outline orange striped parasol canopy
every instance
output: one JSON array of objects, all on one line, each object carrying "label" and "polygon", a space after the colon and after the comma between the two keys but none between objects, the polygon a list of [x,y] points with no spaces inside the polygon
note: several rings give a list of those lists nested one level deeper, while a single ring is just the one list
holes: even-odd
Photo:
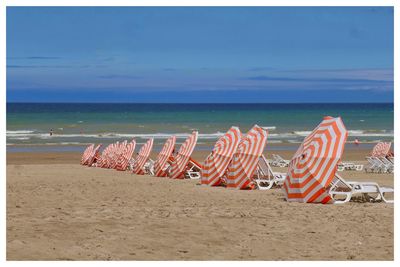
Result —
[{"label": "orange striped parasol canopy", "polygon": [[227,178],[226,183],[228,188],[249,189],[253,189],[253,177],[256,170],[259,159],[262,154],[267,142],[268,131],[265,129],[255,124],[249,131],[240,141],[237,150],[234,155],[232,160],[228,167],[227,174]]},{"label": "orange striped parasol canopy", "polygon": [[345,144],[347,139],[348,133],[340,117],[334,118],[327,115],[323,120],[304,140],[291,160],[286,179],[283,186],[283,190],[287,201],[293,202],[314,203],[332,203],[334,202],[329,193],[329,187],[335,176],[337,170],[337,166],[343,153]]},{"label": "orange striped parasol canopy", "polygon": [[203,165],[201,173],[201,184],[205,184],[211,186],[217,186],[222,184],[227,168],[232,159],[234,154],[236,151],[241,137],[241,133],[238,127],[233,126],[222,136],[219,139],[216,143],[211,153],[207,157]]},{"label": "orange striped parasol canopy", "polygon": [[92,151],[88,158],[87,163],[88,166],[92,166],[92,165],[99,156],[99,152],[102,145],[103,144],[100,144],[96,146]]},{"label": "orange striped parasol canopy", "polygon": [[374,157],[384,157],[388,155],[391,147],[391,142],[378,142],[374,147],[371,154]]},{"label": "orange striped parasol canopy", "polygon": [[154,164],[155,176],[162,177],[166,177],[167,175],[165,168],[166,169],[167,162],[168,160],[171,156],[173,152],[175,146],[176,140],[176,136],[171,136],[171,137],[167,139],[162,149],[158,155],[156,160]]},{"label": "orange striped parasol canopy", "polygon": [[94,147],[94,144],[90,144],[84,151],[81,159],[81,164],[84,165],[85,165],[85,164],[87,161],[90,154]]},{"label": "orange striped parasol canopy", "polygon": [[181,146],[177,154],[171,164],[171,168],[169,173],[169,177],[171,178],[178,179],[182,179],[184,178],[184,174],[185,168],[186,168],[197,142],[198,137],[198,133],[197,131],[193,131],[192,133],[185,141]]},{"label": "orange striped parasol canopy", "polygon": [[122,154],[122,153],[126,146],[127,142],[127,140],[122,141],[124,142],[120,142],[122,143],[117,142],[118,144],[115,148],[114,153],[112,155],[111,161],[110,168],[115,169],[118,161]]},{"label": "orange striped parasol canopy", "polygon": [[98,167],[102,167],[102,168],[106,167],[107,163],[107,159],[109,152],[111,149],[113,144],[112,143],[110,144],[103,150],[98,163],[97,165]]},{"label": "orange striped parasol canopy", "polygon": [[153,143],[154,139],[152,138],[150,138],[141,148],[135,161],[133,168],[133,173],[139,174],[142,175],[144,174],[144,170],[143,169],[145,164],[149,158],[151,152],[153,147]]},{"label": "orange striped parasol canopy", "polygon": [[130,161],[133,155],[135,148],[136,144],[135,140],[132,140],[131,142],[126,145],[124,150],[123,150],[122,154],[119,158],[116,166],[115,169],[121,171],[125,171],[128,167]]}]

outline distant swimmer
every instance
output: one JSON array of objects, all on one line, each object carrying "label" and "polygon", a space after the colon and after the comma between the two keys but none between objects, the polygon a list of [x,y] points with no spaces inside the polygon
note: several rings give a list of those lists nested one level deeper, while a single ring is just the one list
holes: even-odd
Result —
[{"label": "distant swimmer", "polygon": [[360,143],[358,139],[357,138],[354,140],[354,144],[358,146]]},{"label": "distant swimmer", "polygon": [[50,129],[49,135],[52,136],[53,134],[53,129]]}]

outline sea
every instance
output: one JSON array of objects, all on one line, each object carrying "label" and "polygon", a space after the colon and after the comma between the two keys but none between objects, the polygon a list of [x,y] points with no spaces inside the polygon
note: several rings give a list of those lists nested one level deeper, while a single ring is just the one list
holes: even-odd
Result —
[{"label": "sea", "polygon": [[190,133],[195,130],[199,131],[198,145],[203,145],[204,149],[209,149],[216,140],[232,126],[238,126],[244,134],[255,124],[267,128],[269,132],[268,141],[270,145],[279,144],[282,149],[296,149],[302,141],[320,122],[324,116],[341,117],[349,133],[348,142],[353,142],[356,138],[364,144],[373,144],[380,141],[394,141],[394,103],[383,103],[309,104],[146,104],[123,103],[7,103],[7,127],[6,131],[7,151],[79,151],[89,143],[100,143],[107,144],[112,142],[135,139],[138,144],[144,144],[148,138],[154,138],[156,148],[161,149],[162,145],[170,135],[176,135],[178,144],[183,142]]}]

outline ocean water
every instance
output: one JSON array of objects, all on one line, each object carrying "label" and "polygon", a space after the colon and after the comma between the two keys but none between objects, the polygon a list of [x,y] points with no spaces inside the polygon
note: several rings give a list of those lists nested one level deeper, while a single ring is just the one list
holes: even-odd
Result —
[{"label": "ocean water", "polygon": [[[144,143],[148,137],[155,137],[155,145],[162,145],[166,138],[173,134],[177,135],[177,142],[181,143],[194,129],[199,131],[199,144],[211,144],[231,126],[239,126],[242,132],[246,132],[255,124],[269,128],[269,143],[298,144],[320,122],[325,115],[336,116],[341,116],[349,132],[349,143],[357,137],[360,141],[372,143],[380,140],[393,141],[394,137],[393,127],[394,117],[394,108],[392,103],[386,104],[101,104],[21,103],[7,103],[7,142],[8,146],[19,145],[81,145],[94,142],[107,144],[115,141],[135,138],[139,144]],[[54,133],[51,137],[49,133],[51,128]]]}]

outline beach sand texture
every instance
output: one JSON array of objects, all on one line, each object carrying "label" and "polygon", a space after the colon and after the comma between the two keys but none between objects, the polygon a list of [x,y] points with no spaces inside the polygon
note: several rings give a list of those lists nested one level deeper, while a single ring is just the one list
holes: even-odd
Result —
[{"label": "beach sand texture", "polygon": [[[393,260],[393,238],[394,230],[393,205],[380,203],[349,203],[342,205],[328,205],[287,203],[281,190],[276,188],[269,191],[244,191],[202,186],[195,180],[175,180],[146,176],[133,175],[127,172],[79,166],[80,153],[7,153],[7,260]],[[375,181],[382,185],[393,186],[393,174],[370,174],[346,171],[341,173],[347,180]],[[365,158],[366,151],[351,151],[345,154],[345,160]],[[204,153],[195,153],[194,158],[204,160]],[[280,152],[281,155],[289,155],[294,152]]]}]

